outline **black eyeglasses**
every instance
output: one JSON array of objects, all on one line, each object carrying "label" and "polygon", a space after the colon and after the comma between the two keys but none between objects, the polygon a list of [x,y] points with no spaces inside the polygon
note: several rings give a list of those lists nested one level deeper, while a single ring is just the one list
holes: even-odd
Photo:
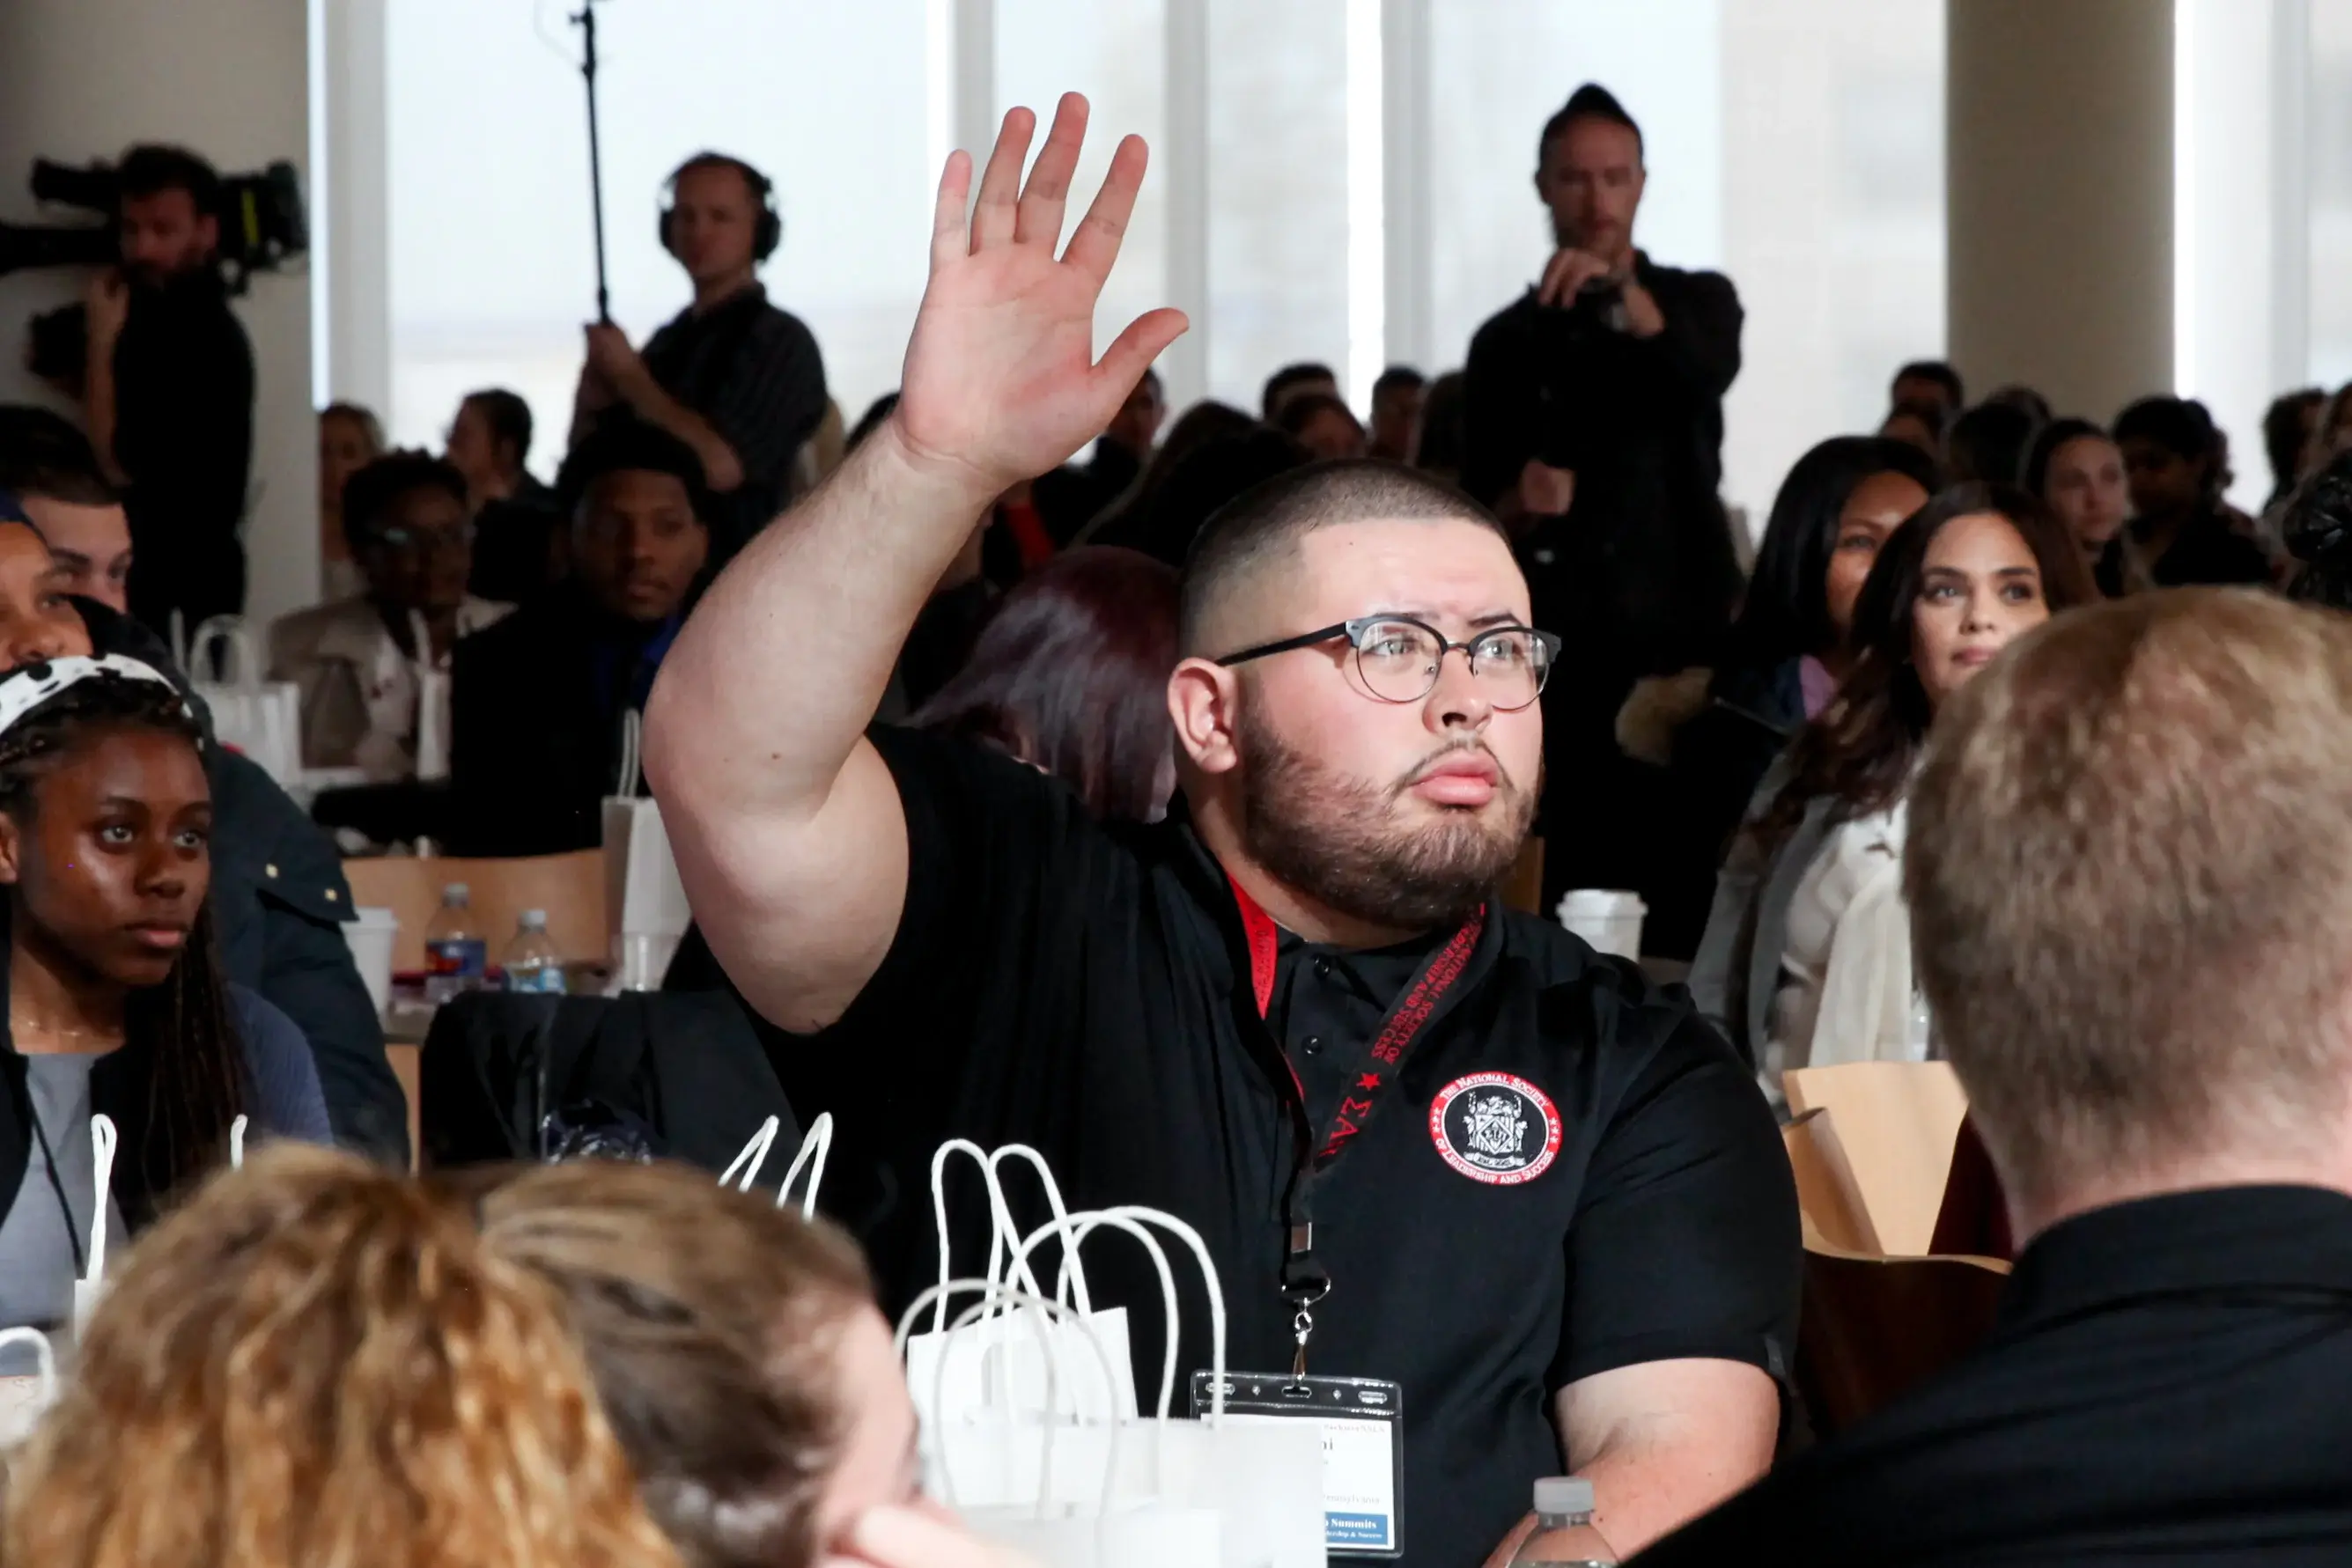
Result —
[{"label": "black eyeglasses", "polygon": [[1558,636],[1517,624],[1483,629],[1466,642],[1454,642],[1428,624],[1409,617],[1389,615],[1360,617],[1301,635],[1247,649],[1214,661],[1224,667],[1344,639],[1351,645],[1358,672],[1368,692],[1382,701],[1402,704],[1422,701],[1434,689],[1444,655],[1457,649],[1465,653],[1469,670],[1496,710],[1515,711],[1532,704],[1540,694],[1561,643]]}]

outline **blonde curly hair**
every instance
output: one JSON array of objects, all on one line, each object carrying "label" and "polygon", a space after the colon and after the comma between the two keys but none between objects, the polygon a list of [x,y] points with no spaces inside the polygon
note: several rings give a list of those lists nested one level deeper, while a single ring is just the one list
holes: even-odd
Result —
[{"label": "blonde curly hair", "polygon": [[257,1152],[243,1170],[217,1178],[139,1241],[112,1277],[61,1398],[12,1466],[2,1559],[63,1568],[677,1568],[676,1556],[648,1517],[551,1291],[530,1273],[487,1252],[461,1206],[410,1179],[344,1155],[286,1145]]}]

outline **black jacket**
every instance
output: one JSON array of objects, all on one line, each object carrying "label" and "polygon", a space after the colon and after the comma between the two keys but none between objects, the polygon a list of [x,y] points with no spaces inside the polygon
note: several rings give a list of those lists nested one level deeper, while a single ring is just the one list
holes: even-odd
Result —
[{"label": "black jacket", "polygon": [[253,350],[217,277],[207,272],[177,280],[163,289],[138,288],[114,356],[117,418],[114,452],[130,478],[125,505],[136,555],[130,588],[134,612],[161,630],[175,607],[186,616],[190,632],[205,616],[242,610],[245,590],[245,554],[238,537],[250,477],[255,379]]},{"label": "black jacket", "polygon": [[[257,764],[216,744],[205,752],[215,807],[211,903],[226,975],[272,1002],[299,1026],[310,1046],[338,1143],[404,1166],[408,1153],[406,1097],[385,1056],[380,1021],[340,928],[351,915],[352,896],[333,842]],[[142,626],[94,601],[74,600],[99,653],[122,653],[152,664],[184,688],[187,683],[159,640]]]},{"label": "black jacket", "polygon": [[593,609],[574,586],[562,585],[493,625],[458,641],[453,656],[451,768],[446,838],[451,853],[509,856],[556,853],[596,847],[601,841],[601,801],[617,789],[625,701],[598,687],[597,668],[635,632]]},{"label": "black jacket", "polygon": [[[2150,571],[2158,588],[2203,585],[2263,585],[2272,581],[2270,565],[2260,547],[2233,529],[2221,513],[2208,510],[2192,517]],[[2097,586],[2109,597],[2120,597],[2125,591],[2123,535],[2110,540],[2094,569]]]},{"label": "black jacket", "polygon": [[1706,663],[1709,643],[1727,622],[1740,579],[1719,497],[1722,397],[1739,370],[1742,310],[1730,281],[1718,274],[1663,267],[1639,256],[1635,275],[1658,302],[1665,328],[1646,340],[1611,328],[1594,301],[1570,309],[1538,306],[1532,291],[1482,325],[1469,348],[1465,385],[1467,445],[1462,485],[1474,497],[1491,507],[1511,489],[1531,457],[1576,473],[1576,494],[1570,521],[1529,553],[1530,585],[1548,629],[1588,634],[1647,672]]}]

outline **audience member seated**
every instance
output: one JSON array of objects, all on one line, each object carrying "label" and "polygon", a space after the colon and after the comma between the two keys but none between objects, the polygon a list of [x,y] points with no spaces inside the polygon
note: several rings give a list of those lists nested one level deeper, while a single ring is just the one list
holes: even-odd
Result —
[{"label": "audience member seated", "polygon": [[1390,366],[1374,381],[1367,455],[1409,465],[1415,461],[1428,383],[1422,372],[1406,365]]},{"label": "audience member seated", "polygon": [[624,423],[576,447],[559,476],[558,500],[569,540],[571,579],[541,599],[458,644],[453,664],[452,810],[446,835],[452,852],[511,856],[588,849],[601,842],[600,800],[623,787],[620,772],[625,715],[639,710],[698,585],[710,549],[699,460],[687,444],[646,425]]},{"label": "audience member seated", "polygon": [[584,1161],[509,1171],[472,1199],[486,1249],[548,1282],[562,1304],[648,1511],[693,1568],[805,1568],[859,1555],[854,1532],[867,1511],[919,1504],[915,1411],[862,1257],[846,1236],[682,1166]]},{"label": "audience member seated", "polygon": [[646,1512],[557,1299],[536,1276],[488,1253],[463,1208],[403,1176],[320,1150],[257,1151],[247,1168],[205,1186],[116,1265],[55,1407],[10,1464],[4,1554],[10,1563],[156,1568],[202,1563],[253,1568],[443,1564],[470,1568],[684,1568]]},{"label": "audience member seated", "polygon": [[1462,371],[1445,371],[1430,383],[1423,408],[1413,463],[1423,472],[1448,484],[1459,485],[1466,444],[1465,423],[1466,379]]},{"label": "audience member seated", "polygon": [[2301,567],[2290,588],[2291,598],[2352,612],[2352,450],[2337,455],[2296,487],[2284,507],[2283,540]]},{"label": "audience member seated", "polygon": [[1365,429],[1341,398],[1319,393],[1308,393],[1289,397],[1275,423],[1277,429],[1297,440],[1318,460],[1339,460],[1365,456],[1367,444]]},{"label": "audience member seated", "polygon": [[2082,549],[2087,562],[2095,569],[2124,526],[2130,512],[2130,496],[2122,452],[2106,432],[2089,420],[2071,416],[2053,421],[2039,432],[2026,461],[2023,485],[2067,527]]},{"label": "audience member seated", "polygon": [[2124,458],[2134,516],[2102,555],[2095,570],[2099,586],[2110,598],[2157,587],[2204,584],[2262,584],[2272,580],[2272,567],[2259,546],[2234,529],[2221,506],[2221,464],[2215,427],[2202,405],[2172,396],[2153,396],[2132,403],[2118,416],[2112,432]]},{"label": "audience member seated", "polygon": [[1965,411],[1953,420],[1945,435],[1946,465],[1952,484],[1979,483],[2012,486],[2021,485],[2028,451],[2041,423],[2016,403],[1988,401]]},{"label": "audience member seated", "polygon": [[352,559],[341,516],[343,488],[352,475],[386,454],[388,447],[381,423],[373,413],[355,403],[341,402],[330,404],[319,414],[319,502],[323,599],[340,601],[363,591],[365,584],[357,562]]},{"label": "audience member seated", "polygon": [[1955,368],[1945,361],[1914,361],[1900,367],[1890,383],[1888,403],[1890,410],[1916,410],[1932,413],[1940,428],[1967,406],[1962,378]]},{"label": "audience member seated", "polygon": [[1102,511],[1075,538],[1076,543],[1128,543],[1118,536],[1124,531],[1131,532],[1138,519],[1148,513],[1173,469],[1202,446],[1221,436],[1245,434],[1261,428],[1260,422],[1239,409],[1214,400],[1202,400],[1178,417],[1134,486]]},{"label": "audience member seated", "polygon": [[1916,1023],[1910,932],[1899,878],[1909,789],[1933,719],[1947,701],[2018,634],[2095,596],[2074,540],[2040,504],[2018,490],[1973,484],[1948,489],[1905,523],[1883,546],[1854,607],[1850,670],[1836,696],[1763,781],[1749,820],[1727,855],[1689,983],[1700,1009],[1756,1060],[1766,1092],[1777,1098],[1785,1069],[1870,1060],[1919,1060],[1925,1044]]},{"label": "audience member seated", "polygon": [[331,1129],[310,1051],[297,1027],[276,1007],[222,976],[207,905],[213,810],[195,716],[169,680],[135,660],[63,657],[30,665],[0,682],[0,883],[6,886],[8,1093],[0,1096],[0,1185],[9,1196],[0,1228],[0,1326],[57,1327],[71,1322],[75,1281],[86,1276],[95,1197],[91,1117],[110,1116],[121,1140],[112,1176],[110,1227],[146,1225],[172,1190],[228,1158],[232,1121],[247,1114],[254,1134],[329,1141]]},{"label": "audience member seated", "polygon": [[1934,404],[1901,404],[1891,410],[1877,430],[1879,436],[1900,441],[1911,446],[1939,465],[1944,461],[1948,420]]},{"label": "audience member seated", "polygon": [[636,349],[610,320],[589,324],[571,433],[574,448],[593,431],[628,422],[651,426],[687,444],[698,458],[714,559],[721,563],[790,502],[793,460],[822,419],[828,400],[819,345],[803,322],[770,302],[757,273],[782,243],[782,227],[769,178],[742,159],[704,151],[672,172],[658,225],[662,247],[688,276],[693,301]]},{"label": "audience member seated", "polygon": [[2280,395],[2267,407],[2263,426],[2265,455],[2273,483],[2262,509],[2266,514],[2284,501],[2319,455],[2321,424],[2329,402],[2327,394],[2319,387],[2307,387]]},{"label": "audience member seated", "polygon": [[2245,593],[2207,590],[2146,596],[2070,615],[2026,639],[1947,707],[1913,792],[1906,875],[1924,988],[2023,1245],[1990,1337],[1965,1361],[1847,1435],[1787,1460],[1773,1476],[1638,1559],[1647,1568],[1759,1560],[1882,1565],[2214,1563],[2283,1566],[2337,1562],[2352,1531],[2343,1457],[2351,1448],[2352,1145],[2352,620]]},{"label": "audience member seated", "polygon": [[472,531],[467,514],[465,479],[452,465],[419,453],[396,453],[361,469],[347,485],[341,517],[367,590],[360,596],[283,616],[269,628],[269,678],[295,683],[300,692],[302,760],[307,768],[360,768],[373,782],[446,778],[450,735],[449,689],[454,649],[460,639],[494,623],[510,609],[467,594]]},{"label": "audience member seated", "polygon": [[1261,422],[1274,424],[1292,398],[1312,394],[1338,397],[1341,394],[1337,375],[1329,366],[1318,362],[1297,362],[1284,366],[1268,378],[1262,388]]},{"label": "audience member seated", "polygon": [[1137,552],[1111,547],[1087,547],[1058,557],[1006,595],[981,632],[964,670],[912,716],[909,724],[989,745],[1068,784],[1097,819],[1154,822],[1163,817],[1175,783],[1174,738],[1167,704],[1167,680],[1176,663],[1178,578],[1172,568]]},{"label": "audience member seated", "polygon": [[467,511],[472,521],[472,562],[466,590],[480,600],[514,603],[533,598],[553,582],[556,575],[556,520],[552,492],[531,475],[527,466],[535,425],[528,403],[517,393],[500,388],[470,392],[463,399],[447,432],[444,458],[465,478]]},{"label": "audience member seated", "polygon": [[1852,664],[1846,647],[1856,601],[1885,539],[1927,501],[1938,482],[1934,465],[1914,447],[1882,437],[1842,436],[1820,443],[1795,464],[1775,498],[1725,657],[1711,672],[1641,683],[1620,718],[1620,737],[1630,754],[1670,768],[1674,825],[1654,848],[1656,874],[1641,889],[1650,908],[1643,943],[1653,955],[1685,959],[1694,951],[1705,922],[1718,865],[1766,771],[1795,736],[1827,706]]},{"label": "audience member seated", "polygon": [[1985,404],[2009,407],[2027,415],[2036,429],[2049,423],[2054,415],[2047,398],[2034,387],[2021,383],[2008,383],[1997,388],[1983,399]]},{"label": "audience member seated", "polygon": [[1096,443],[1091,455],[1084,466],[1064,465],[1039,476],[1033,484],[1036,508],[1056,545],[1064,548],[1074,542],[1096,517],[1136,486],[1153,454],[1157,435],[1166,415],[1164,391],[1157,371],[1147,371]]},{"label": "audience member seated", "polygon": [[[208,741],[203,748],[213,808],[210,902],[222,967],[230,979],[258,993],[293,1019],[310,1045],[338,1141],[404,1166],[408,1148],[405,1097],[386,1060],[380,1020],[340,928],[352,912],[352,896],[333,844],[264,769],[242,754]],[[183,688],[201,724],[208,720],[161,640],[139,622],[93,601],[65,597],[66,575],[30,525],[11,521],[0,506],[0,670],[71,655],[121,654],[163,671]]]},{"label": "audience member seated", "polygon": [[105,478],[89,442],[63,417],[39,407],[0,406],[0,491],[13,494],[26,517],[47,539],[57,565],[65,574],[66,591],[128,613],[128,577],[132,562],[131,534],[120,491]]},{"label": "audience member seated", "polygon": [[1212,437],[1175,461],[1154,488],[1139,498],[1139,507],[1097,531],[1093,542],[1135,549],[1172,567],[1181,567],[1206,522],[1223,506],[1261,482],[1314,461],[1314,457],[1297,439],[1280,431],[1254,424],[1243,432]]}]

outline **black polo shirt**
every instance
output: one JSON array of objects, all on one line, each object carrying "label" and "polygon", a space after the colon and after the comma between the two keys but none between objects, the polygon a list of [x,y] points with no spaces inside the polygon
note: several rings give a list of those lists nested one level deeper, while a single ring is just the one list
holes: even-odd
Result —
[{"label": "black polo shirt", "polygon": [[2352,1197],[2310,1187],[2243,1186],[2184,1193],[2116,1206],[2066,1220],[2034,1240],[2020,1259],[1991,1338],[1958,1367],[1842,1438],[1814,1450],[1638,1558],[1643,1566],[1758,1562],[1757,1542],[1770,1542],[1774,1559],[1813,1565],[2250,1563],[2271,1565],[2352,1563]]},{"label": "black polo shirt", "polygon": [[[1545,922],[1497,911],[1374,1113],[1316,1188],[1316,1249],[1334,1284],[1317,1313],[1310,1371],[1399,1380],[1404,1389],[1404,1561],[1431,1568],[1473,1568],[1528,1509],[1531,1479],[1562,1469],[1549,1396],[1575,1379],[1643,1361],[1696,1355],[1781,1368],[1794,1322],[1800,1247],[1792,1185],[1771,1117],[1748,1074],[1678,989],[1662,990]],[[1273,1371],[1290,1365],[1289,1312],[1278,1297],[1282,1197],[1297,1156],[1287,1096],[1294,1065],[1313,1111],[1327,1115],[1395,995],[1420,969],[1426,945],[1355,956],[1284,940],[1267,1015],[1290,1060],[1276,1059],[1258,1015],[1244,933],[1228,883],[1185,824],[1119,830],[1095,823],[1067,789],[1003,757],[933,734],[876,730],[904,802],[911,855],[907,905],[889,956],[840,1024],[782,1055],[787,1092],[803,1116],[831,1109],[841,1124],[825,1206],[860,1227],[894,1306],[937,1277],[927,1162],[944,1136],[1040,1148],[1075,1206],[1143,1203],[1171,1210],[1202,1230],[1221,1269],[1235,1368]],[[1148,1402],[1160,1377],[1160,1292],[1138,1249],[1108,1244],[1089,1259],[1098,1294],[1130,1303],[1139,1387]],[[1189,1301],[1181,1367],[1208,1365],[1204,1312]]]}]

